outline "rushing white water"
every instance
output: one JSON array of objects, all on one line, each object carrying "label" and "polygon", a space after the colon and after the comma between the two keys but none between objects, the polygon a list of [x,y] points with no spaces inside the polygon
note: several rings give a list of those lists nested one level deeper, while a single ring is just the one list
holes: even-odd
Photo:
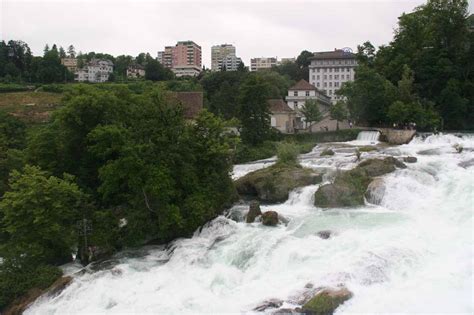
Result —
[{"label": "rushing white water", "polygon": [[348,142],[349,144],[358,145],[371,145],[376,144],[379,142],[380,132],[378,131],[361,131],[358,135],[356,140]]},{"label": "rushing white water", "polygon": [[[472,283],[473,258],[474,136],[436,135],[424,139],[416,138],[409,144],[373,152],[364,157],[380,155],[415,156],[419,161],[384,177],[386,189],[380,206],[369,205],[351,209],[335,209],[324,211],[312,206],[312,197],[318,186],[308,186],[292,192],[288,201],[282,204],[263,206],[262,210],[274,209],[289,220],[289,224],[266,228],[259,223],[246,224],[221,216],[206,225],[191,238],[177,240],[167,247],[152,247],[120,255],[99,270],[76,274],[73,283],[58,296],[37,301],[26,313],[32,314],[103,313],[164,313],[168,314],[231,313],[248,313],[265,300],[276,298],[284,301],[283,307],[296,307],[305,291],[305,284],[312,283],[315,287],[344,285],[354,293],[354,297],[337,309],[337,313],[474,313]],[[329,157],[319,157],[320,147],[301,157],[302,164],[316,169],[349,168],[355,166],[353,148],[333,144],[336,155]],[[324,240],[315,235],[319,230],[333,230],[336,236]],[[232,217],[244,214],[249,206],[237,205],[231,209]],[[465,149],[459,155],[453,148],[454,143],[462,145]],[[240,176],[252,168],[248,166],[241,168]]]}]

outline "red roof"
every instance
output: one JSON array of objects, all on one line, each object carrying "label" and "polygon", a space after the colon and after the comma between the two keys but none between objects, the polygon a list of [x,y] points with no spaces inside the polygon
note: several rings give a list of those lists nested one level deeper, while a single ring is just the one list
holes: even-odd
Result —
[{"label": "red roof", "polygon": [[289,89],[290,90],[317,90],[316,87],[315,87],[308,82],[306,80],[302,79]]},{"label": "red roof", "polygon": [[278,112],[292,112],[293,110],[288,106],[284,100],[280,99],[270,99],[267,101],[270,107],[270,111],[273,113]]}]

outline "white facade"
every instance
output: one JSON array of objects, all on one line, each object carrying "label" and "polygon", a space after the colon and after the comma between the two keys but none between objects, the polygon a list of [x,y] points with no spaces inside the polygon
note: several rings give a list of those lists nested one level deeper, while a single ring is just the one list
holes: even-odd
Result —
[{"label": "white facade", "polygon": [[323,91],[331,98],[331,102],[334,104],[339,100],[343,98],[336,95],[336,91],[340,89],[342,85],[346,82],[354,80],[355,70],[357,66],[357,61],[355,55],[349,52],[341,50],[337,50],[329,52],[323,52],[315,53],[309,66],[309,79],[311,84],[322,91]]},{"label": "white facade", "polygon": [[222,65],[225,66],[226,71],[237,71],[238,69],[239,64],[243,62],[242,61],[241,58],[237,57],[234,55],[227,55],[222,62]]},{"label": "white facade", "polygon": [[128,78],[137,78],[144,77],[145,75],[145,69],[143,66],[139,65],[132,65],[128,67],[126,73]]},{"label": "white facade", "polygon": [[260,58],[252,58],[251,61],[251,65],[250,67],[251,71],[257,71],[261,70],[270,69],[274,66],[278,65],[278,62],[276,57],[262,57]]},{"label": "white facade", "polygon": [[201,71],[202,70],[198,67],[194,66],[177,66],[172,68],[173,73],[177,76],[176,77],[190,76],[194,77],[199,75]]},{"label": "white facade", "polygon": [[113,63],[108,60],[100,60],[92,59],[86,66],[81,69],[77,70],[75,74],[75,80],[79,82],[88,82],[95,83],[104,82],[108,81],[110,75],[113,71]]},{"label": "white facade", "polygon": [[221,71],[225,65],[226,71],[237,71],[239,64],[243,61],[238,57],[236,55],[236,49],[234,45],[227,44],[218,45],[212,46],[211,51],[211,71]]}]

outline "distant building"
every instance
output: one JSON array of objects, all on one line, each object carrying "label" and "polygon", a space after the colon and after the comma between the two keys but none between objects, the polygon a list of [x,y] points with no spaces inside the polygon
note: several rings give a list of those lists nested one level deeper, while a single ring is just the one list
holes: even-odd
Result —
[{"label": "distant building", "polygon": [[327,113],[331,105],[331,100],[328,96],[317,89],[316,87],[304,80],[301,80],[293,86],[289,88],[288,93],[286,100],[288,107],[295,111],[296,115],[294,127],[300,129],[306,128],[302,125],[305,121],[303,116],[301,110],[304,106],[307,100],[314,100],[318,103],[320,111],[323,115]]},{"label": "distant building", "polygon": [[250,70],[252,71],[256,71],[268,69],[271,69],[272,67],[277,65],[277,58],[275,57],[263,57],[259,58],[252,58],[251,61]]},{"label": "distant building", "polygon": [[346,82],[354,80],[355,70],[357,63],[356,56],[348,49],[336,49],[333,51],[319,52],[315,52],[313,57],[311,59],[311,63],[309,66],[309,80],[311,84],[322,91],[331,98],[332,103],[334,104],[343,97],[337,96],[335,92]]},{"label": "distant building", "polygon": [[200,73],[202,65],[202,58],[201,47],[192,41],[180,41],[174,46],[166,46],[164,51],[159,51],[157,56],[158,61],[166,68],[170,69],[174,72],[176,76],[195,76]]},{"label": "distant building", "polygon": [[140,78],[145,76],[145,67],[139,64],[131,64],[127,69],[127,77],[130,78]]},{"label": "distant building", "polygon": [[69,71],[73,73],[77,70],[77,66],[78,62],[76,58],[72,58],[66,57],[68,58],[61,58],[61,64],[65,66]]},{"label": "distant building", "polygon": [[243,61],[238,57],[236,55],[236,49],[234,45],[228,44],[218,45],[212,46],[211,51],[211,71],[221,71],[225,67],[225,71],[237,71],[239,64]]},{"label": "distant building", "polygon": [[296,62],[296,58],[281,58],[278,62],[277,60],[277,64],[280,65],[287,63],[291,63]]},{"label": "distant building", "polygon": [[113,71],[113,63],[109,60],[103,60],[93,59],[85,65],[82,69],[78,69],[75,73],[75,81],[82,82],[88,82],[95,83],[104,82],[108,81],[110,75]]},{"label": "distant building", "polygon": [[271,127],[278,129],[281,133],[293,133],[295,129],[296,117],[296,112],[287,105],[284,100],[280,99],[268,99],[269,108],[271,113]]}]

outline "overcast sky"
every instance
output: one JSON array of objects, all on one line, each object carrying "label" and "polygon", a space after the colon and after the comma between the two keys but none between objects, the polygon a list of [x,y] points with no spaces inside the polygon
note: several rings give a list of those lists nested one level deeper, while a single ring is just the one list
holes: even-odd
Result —
[{"label": "overcast sky", "polygon": [[166,45],[173,45],[179,40],[192,40],[202,46],[203,65],[210,66],[210,49],[212,45],[230,43],[236,46],[238,54],[248,66],[250,57],[275,56],[279,58],[296,56],[303,50],[318,51],[331,50],[335,48],[350,47],[355,50],[358,44],[369,40],[376,46],[388,43],[392,38],[398,16],[425,2],[424,0],[380,0],[362,1],[358,0],[306,1],[295,0],[277,1],[258,0],[254,1],[220,0],[208,1],[118,0],[0,0],[0,38],[4,40],[19,39],[27,42],[35,55],[41,54],[45,43],[66,47],[73,44],[79,52],[106,52],[113,55],[128,54],[135,56],[140,52],[148,52],[154,56]]}]

